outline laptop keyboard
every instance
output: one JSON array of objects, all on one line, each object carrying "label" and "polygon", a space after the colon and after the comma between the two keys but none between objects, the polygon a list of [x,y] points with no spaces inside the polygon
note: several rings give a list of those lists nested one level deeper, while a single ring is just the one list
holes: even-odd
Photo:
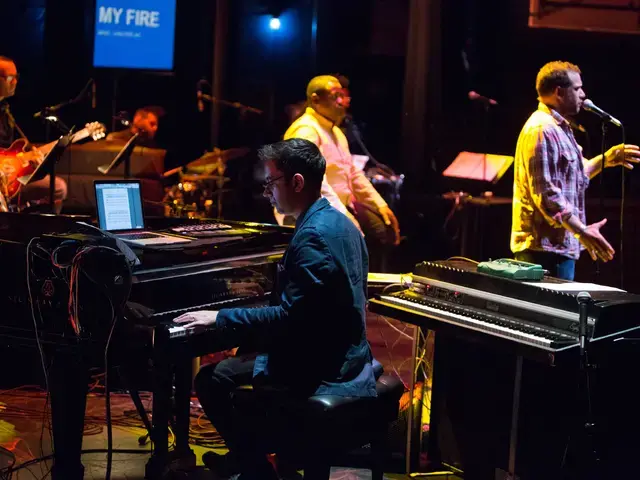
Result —
[{"label": "laptop keyboard", "polygon": [[118,236],[125,239],[132,240],[140,240],[145,239],[156,238],[159,236],[157,235],[152,233],[144,232],[142,233],[135,233],[119,234]]}]

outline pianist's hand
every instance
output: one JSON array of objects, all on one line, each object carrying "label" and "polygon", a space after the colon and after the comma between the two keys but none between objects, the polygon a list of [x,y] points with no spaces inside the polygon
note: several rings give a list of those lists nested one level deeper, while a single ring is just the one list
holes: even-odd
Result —
[{"label": "pianist's hand", "polygon": [[218,311],[195,311],[186,313],[174,319],[174,322],[177,323],[186,328],[205,329],[215,324],[218,313]]}]

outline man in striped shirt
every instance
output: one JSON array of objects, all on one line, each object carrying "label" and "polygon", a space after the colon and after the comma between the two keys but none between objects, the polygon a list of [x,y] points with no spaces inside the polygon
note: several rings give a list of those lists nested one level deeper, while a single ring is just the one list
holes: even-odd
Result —
[{"label": "man in striped shirt", "polygon": [[[531,115],[522,130],[517,143],[514,168],[514,189],[511,246],[517,260],[540,264],[554,276],[573,281],[576,261],[582,249],[586,249],[594,261],[598,259],[606,262],[614,258],[614,250],[599,230],[607,222],[606,218],[587,226],[585,211],[585,192],[591,179],[601,172],[602,161],[601,154],[589,160],[582,157],[582,149],[576,141],[567,118],[579,112],[585,99],[580,69],[571,63],[555,61],[544,65],[537,75],[536,86],[539,102],[538,110]],[[639,146],[619,144],[605,152],[604,167],[622,166],[631,169],[640,159]]]}]

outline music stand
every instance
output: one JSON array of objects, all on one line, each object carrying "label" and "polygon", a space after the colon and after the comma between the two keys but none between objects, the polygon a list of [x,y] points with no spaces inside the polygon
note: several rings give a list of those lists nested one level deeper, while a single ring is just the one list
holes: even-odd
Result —
[{"label": "music stand", "polygon": [[71,130],[68,134],[61,136],[52,148],[51,148],[42,161],[30,175],[26,175],[18,178],[18,181],[24,186],[45,178],[47,174],[50,176],[49,189],[49,205],[52,213],[55,213],[54,200],[55,202],[55,165],[57,160],[71,142],[72,134]]},{"label": "music stand", "polygon": [[135,133],[120,151],[109,165],[103,165],[98,167],[99,172],[105,175],[117,168],[124,160],[124,178],[128,179],[131,177],[130,164],[131,155],[135,147],[140,134],[139,133]]},{"label": "music stand", "polygon": [[[460,179],[456,184],[470,190],[476,190],[480,185],[482,189],[488,184],[496,184],[504,175],[514,161],[514,157],[510,156],[470,152],[464,151],[459,153],[452,163],[441,173],[445,177]],[[505,201],[509,204],[509,200],[495,198],[487,193],[475,198],[465,192],[461,192],[453,197],[455,202],[448,219],[458,210],[462,215],[460,255],[465,256],[473,255],[468,250],[468,241],[470,222],[472,227],[471,236],[474,240],[474,245],[481,245],[476,248],[478,256],[483,256],[481,234],[479,230],[480,214],[477,208],[470,211],[466,208],[467,203],[480,206],[494,205]]]},{"label": "music stand", "polygon": [[514,157],[510,156],[481,153],[477,153],[462,151],[454,160],[442,173],[443,176],[460,178],[469,180],[482,181],[494,184],[500,180],[514,161]]}]

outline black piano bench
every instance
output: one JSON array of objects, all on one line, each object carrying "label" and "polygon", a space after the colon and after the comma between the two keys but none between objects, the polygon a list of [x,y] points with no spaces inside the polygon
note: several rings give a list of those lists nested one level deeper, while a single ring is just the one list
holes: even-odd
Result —
[{"label": "black piano bench", "polygon": [[[376,398],[367,398],[320,395],[310,397],[303,406],[297,402],[289,404],[278,411],[272,420],[278,430],[278,441],[276,449],[278,457],[285,459],[288,465],[304,469],[304,480],[329,480],[331,466],[340,466],[339,459],[345,458],[347,453],[370,444],[368,465],[372,472],[372,480],[382,480],[385,465],[391,457],[387,448],[388,425],[398,418],[400,400],[404,392],[404,386],[400,379],[391,375],[383,374],[382,367],[378,362],[373,362],[377,380],[376,388],[378,394]],[[252,390],[242,389],[236,392],[237,405],[247,405],[242,397]]]}]

